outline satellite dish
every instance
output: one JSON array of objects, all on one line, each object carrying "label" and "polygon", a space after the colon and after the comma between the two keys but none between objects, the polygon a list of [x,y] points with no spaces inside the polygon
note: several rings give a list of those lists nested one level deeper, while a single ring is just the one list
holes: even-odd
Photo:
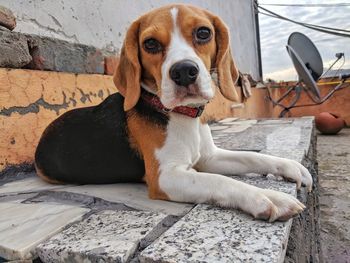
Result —
[{"label": "satellite dish", "polygon": [[294,49],[289,45],[286,46],[289,55],[291,58],[299,77],[299,82],[303,82],[304,83],[306,88],[310,90],[315,97],[315,101],[320,101],[321,98],[319,89],[314,79],[311,74],[310,70],[307,68],[302,59]]},{"label": "satellite dish", "polygon": [[[331,97],[336,91],[346,87],[344,84],[347,78],[350,78],[350,74],[341,76],[339,79],[339,84],[331,90],[328,94],[321,98],[320,92],[316,82],[323,75],[323,64],[321,56],[316,47],[310,39],[303,34],[298,32],[294,32],[288,37],[287,51],[292,60],[294,66],[298,74],[299,78],[298,82],[293,86],[290,87],[279,99],[275,100],[272,97],[268,87],[267,89],[268,93],[268,97],[274,106],[279,106],[283,108],[279,116],[282,117],[293,108],[320,105]],[[303,90],[305,90],[309,95],[313,102],[310,104],[296,105],[301,96]],[[325,75],[342,57],[345,64],[345,58],[344,53],[337,53],[336,56],[337,59],[324,74]],[[290,95],[292,94],[289,105],[282,104],[282,101]]]},{"label": "satellite dish", "polygon": [[288,46],[292,47],[295,53],[297,53],[306,67],[309,71],[314,80],[317,81],[321,76],[323,72],[323,62],[320,54],[317,48],[309,38],[303,34],[299,32],[294,32],[289,36],[288,41]]}]

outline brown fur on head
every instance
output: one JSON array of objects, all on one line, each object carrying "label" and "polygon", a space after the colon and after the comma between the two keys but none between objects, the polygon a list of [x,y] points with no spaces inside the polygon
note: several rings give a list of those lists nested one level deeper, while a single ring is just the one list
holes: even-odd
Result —
[{"label": "brown fur on head", "polygon": [[[202,81],[202,84],[196,83],[188,97],[186,91],[182,91],[182,97],[176,98],[179,90],[184,88],[172,82],[169,76],[169,67],[180,59],[187,59],[186,55],[181,56],[181,47],[179,46],[179,54],[175,53],[177,46],[174,47],[175,32],[179,33],[183,42],[182,48],[187,48],[191,58],[197,56],[197,62],[202,70],[208,72],[201,72],[203,80],[209,76],[209,72],[215,71],[217,75],[219,88],[224,97],[236,102],[238,98],[235,88],[235,84],[238,78],[238,71],[232,58],[230,48],[228,28],[220,18],[207,11],[188,5],[170,5],[149,12],[133,22],[127,32],[120,56],[120,61],[114,75],[114,82],[119,91],[125,97],[124,110],[129,110],[135,106],[141,94],[141,82],[150,91],[158,95],[163,103],[175,106],[205,101],[212,97],[210,91],[202,91],[204,85],[210,85],[214,91],[216,87],[212,81]],[[207,43],[196,42],[195,34],[199,27],[205,27],[211,30],[212,37]],[[145,42],[154,39],[160,44],[161,48],[155,52],[146,51]]]}]

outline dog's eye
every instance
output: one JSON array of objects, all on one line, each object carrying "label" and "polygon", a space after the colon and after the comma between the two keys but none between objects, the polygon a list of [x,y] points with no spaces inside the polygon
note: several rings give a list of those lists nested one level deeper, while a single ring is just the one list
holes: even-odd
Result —
[{"label": "dog's eye", "polygon": [[194,33],[196,42],[200,44],[202,44],[206,43],[210,41],[212,36],[212,33],[210,29],[206,27],[199,27]]},{"label": "dog's eye", "polygon": [[155,39],[154,38],[150,38],[146,40],[145,40],[143,45],[145,50],[148,52],[153,54],[161,52],[163,49],[162,45]]}]

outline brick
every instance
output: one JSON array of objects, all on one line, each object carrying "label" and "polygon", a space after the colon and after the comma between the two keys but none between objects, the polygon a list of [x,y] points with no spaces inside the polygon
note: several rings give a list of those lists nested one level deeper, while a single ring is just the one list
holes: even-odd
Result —
[{"label": "brick", "polygon": [[63,72],[104,74],[104,59],[101,51],[94,47],[80,44],[76,44],[61,40],[52,38],[35,36],[36,35],[27,35],[29,46],[33,59],[27,68],[39,70],[45,70]]},{"label": "brick", "polygon": [[29,52],[27,41],[26,37],[21,34],[7,31],[5,30],[0,30],[0,67],[15,68],[20,68],[26,65],[31,62],[32,58]]},{"label": "brick", "polygon": [[115,71],[116,67],[117,66],[119,62],[119,58],[116,56],[107,56],[109,57],[105,57],[105,74],[108,75],[113,75]]},{"label": "brick", "polygon": [[16,26],[16,18],[11,10],[5,7],[0,5],[0,26],[2,26],[10,30],[13,30]]}]

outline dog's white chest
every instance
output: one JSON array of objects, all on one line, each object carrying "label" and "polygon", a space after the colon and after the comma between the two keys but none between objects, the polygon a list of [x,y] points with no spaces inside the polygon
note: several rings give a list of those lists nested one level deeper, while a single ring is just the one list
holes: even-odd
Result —
[{"label": "dog's white chest", "polygon": [[200,123],[198,118],[195,119],[184,116],[177,114],[171,114],[169,122],[167,129],[167,135],[164,144],[162,148],[157,150],[156,155],[160,165],[160,167],[165,166],[178,166],[184,165],[190,168],[199,160],[200,156],[200,138],[199,131]]}]

